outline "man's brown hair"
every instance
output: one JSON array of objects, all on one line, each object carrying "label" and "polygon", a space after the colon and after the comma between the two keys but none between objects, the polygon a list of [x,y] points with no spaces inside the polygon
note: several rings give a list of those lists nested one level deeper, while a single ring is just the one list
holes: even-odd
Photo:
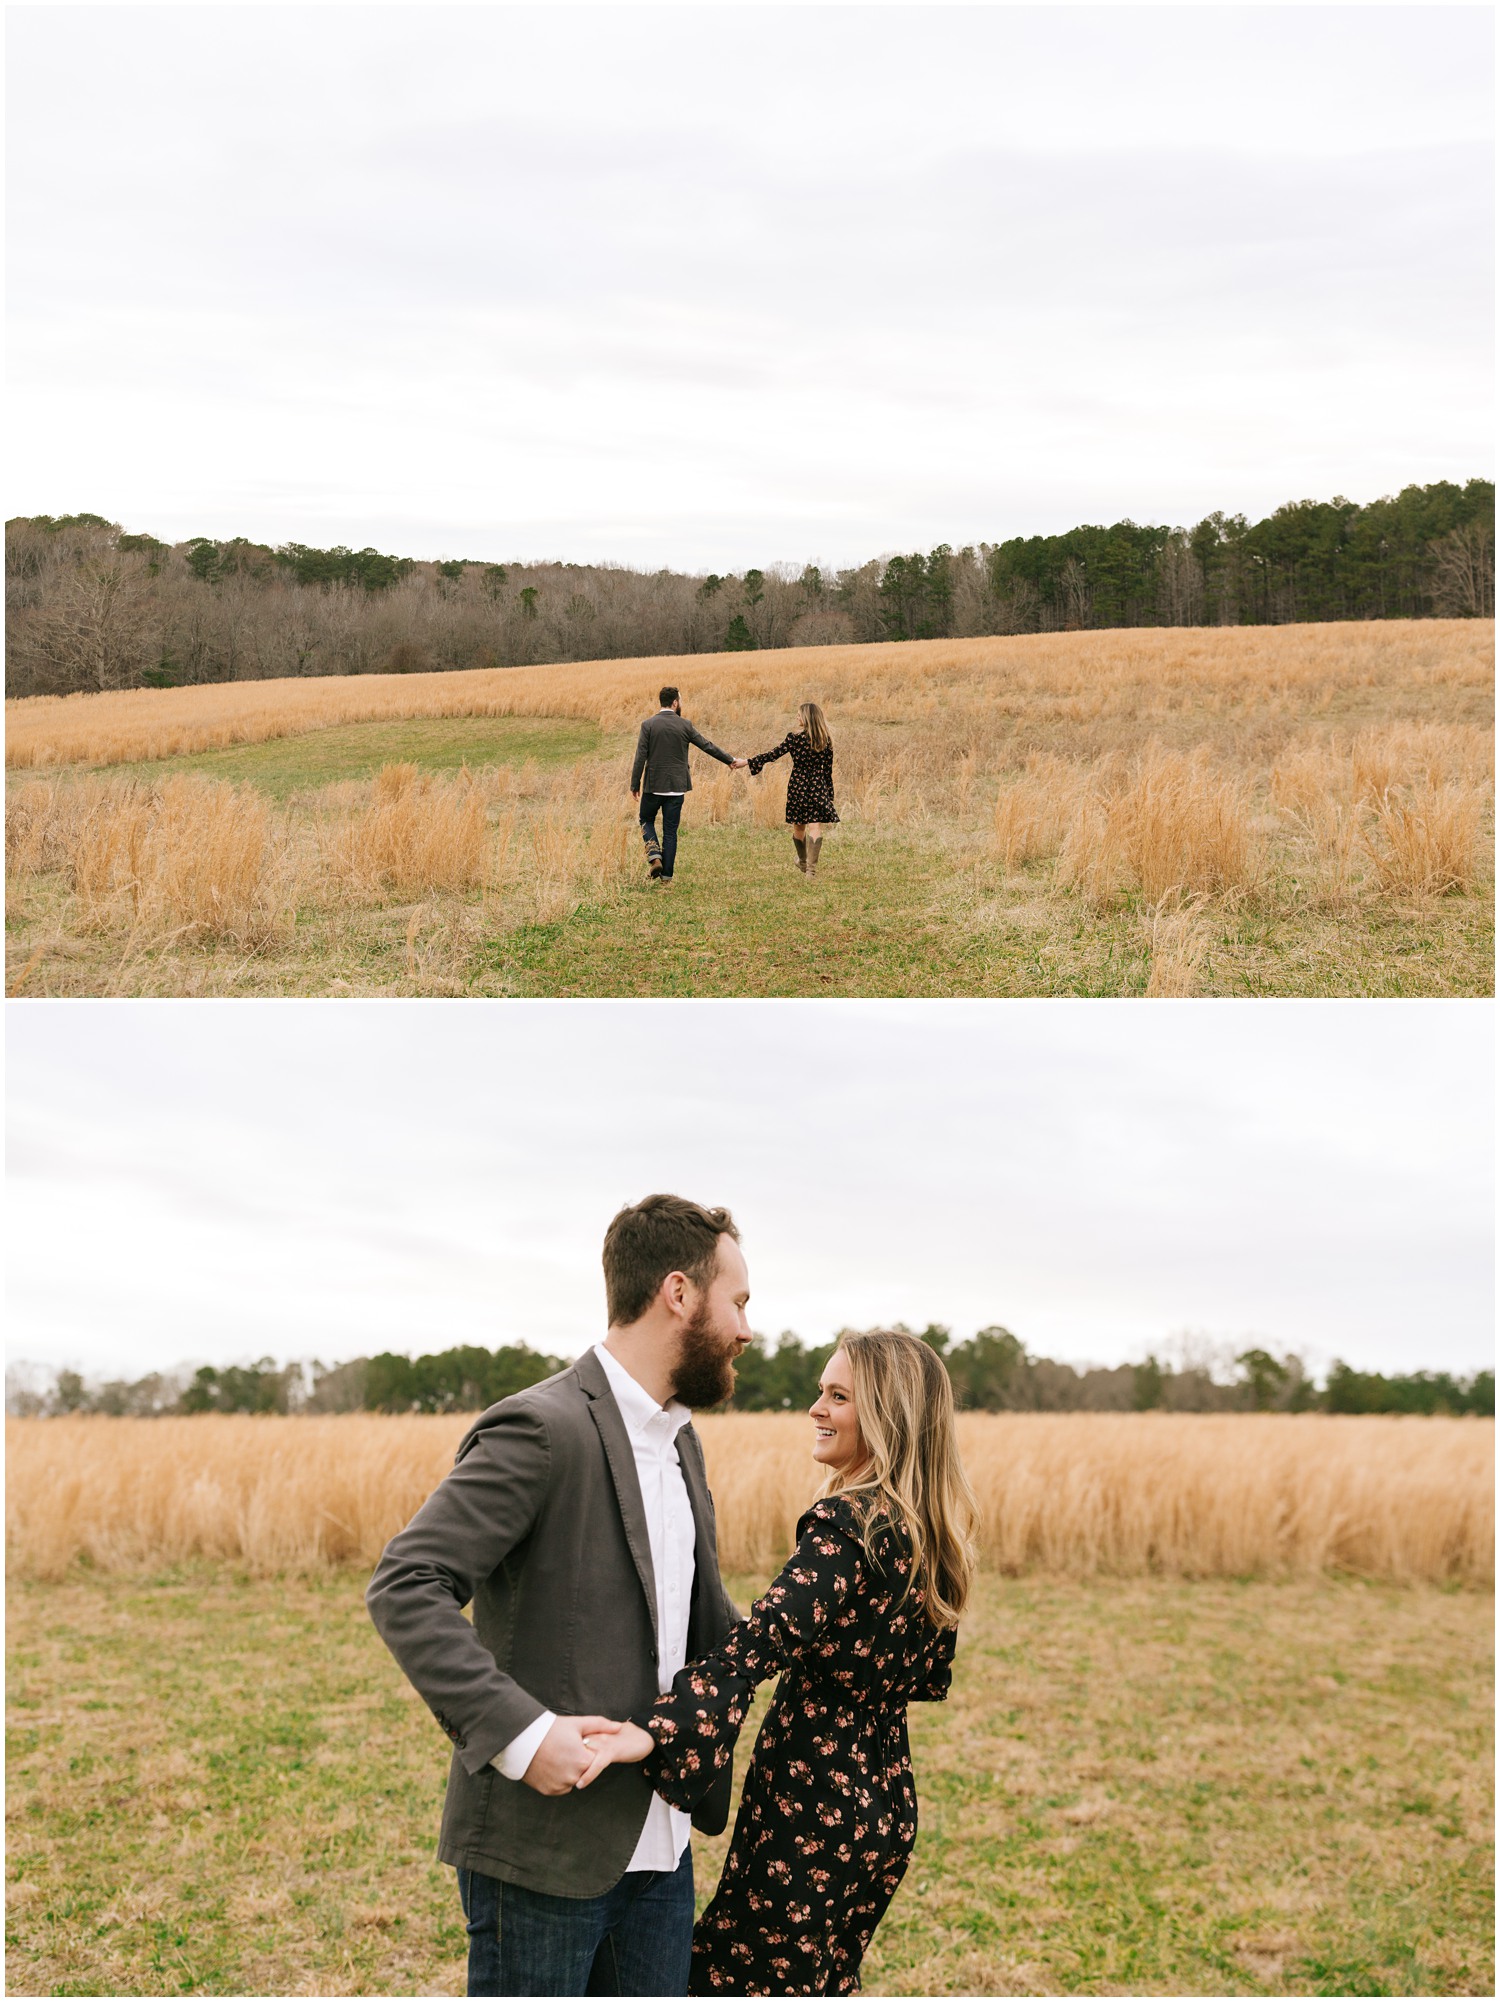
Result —
[{"label": "man's brown hair", "polygon": [[717,1266],[719,1237],[725,1234],[738,1241],[740,1235],[727,1208],[706,1208],[674,1194],[654,1194],[620,1211],[613,1219],[604,1238],[603,1257],[609,1325],[626,1327],[644,1315],[666,1275],[679,1271],[701,1288],[710,1284]]},{"label": "man's brown hair", "polygon": [[669,707],[679,699],[679,689],[672,685],[662,686],[659,692],[659,703],[664,708]]}]

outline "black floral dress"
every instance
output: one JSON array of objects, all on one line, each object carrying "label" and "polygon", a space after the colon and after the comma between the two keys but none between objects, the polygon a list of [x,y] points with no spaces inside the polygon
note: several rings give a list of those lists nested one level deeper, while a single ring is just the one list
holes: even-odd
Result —
[{"label": "black floral dress", "polygon": [[910,1570],[909,1545],[902,1530],[882,1520],[867,1559],[859,1519],[850,1500],[836,1496],[816,1503],[799,1521],[797,1549],[781,1574],[717,1652],[685,1667],[652,1711],[639,1719],[657,1742],[642,1767],[656,1791],[676,1806],[691,1809],[729,1758],[756,1685],[779,1673],[782,1678],[752,1754],[722,1879],[694,1932],[690,1994],[807,1995],[857,1994],[862,1956],[907,1867],[917,1831],[917,1806],[905,1719],[910,1700],[942,1700],[949,1688],[956,1634],[930,1627],[919,1587],[902,1599]]},{"label": "black floral dress", "polygon": [[813,749],[804,730],[790,733],[771,750],[751,757],[748,761],[749,771],[755,776],[767,764],[789,753],[793,762],[789,779],[785,817],[789,824],[837,824],[839,817],[835,807],[832,776],[833,754],[831,742],[821,750]]}]

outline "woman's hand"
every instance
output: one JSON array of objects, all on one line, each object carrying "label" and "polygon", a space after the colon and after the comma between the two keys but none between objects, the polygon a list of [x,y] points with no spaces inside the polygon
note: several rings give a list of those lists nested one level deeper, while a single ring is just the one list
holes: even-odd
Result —
[{"label": "woman's hand", "polygon": [[[577,1789],[584,1789],[609,1765],[617,1763],[637,1763],[645,1759],[655,1748],[655,1740],[641,1727],[628,1721],[620,1724],[617,1730],[607,1736],[601,1735],[593,1740],[595,1755],[593,1763],[576,1782]],[[584,1742],[586,1748],[590,1747],[590,1739],[586,1735]]]}]

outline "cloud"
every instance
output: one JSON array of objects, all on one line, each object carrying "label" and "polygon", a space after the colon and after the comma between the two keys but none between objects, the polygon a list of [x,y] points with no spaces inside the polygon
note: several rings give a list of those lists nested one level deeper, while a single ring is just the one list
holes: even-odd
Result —
[{"label": "cloud", "polygon": [[1000,1320],[1044,1353],[1122,1360],[1184,1325],[1343,1355],[1371,1367],[1479,1366],[1490,1351],[1491,1170],[1487,1124],[1488,1010],[1460,1003],[1158,1009],[953,1003],[528,1004],[214,1009],[149,1002],[89,1012],[22,1010],[11,1025],[11,1324],[18,1353],[60,1359],[102,1351],[138,1374],[177,1353],[354,1353],[516,1339],[572,1354],[601,1332],[600,1238],[614,1209],[658,1187],[732,1205],[745,1231],[755,1326],[822,1337],[844,1324],[937,1318],[965,1329]]},{"label": "cloud", "polygon": [[358,51],[327,17],[307,15],[292,66],[240,10],[174,11],[169,37],[142,35],[147,9],[95,15],[85,44],[62,15],[22,9],[12,37],[12,486],[31,510],[99,506],[157,531],[375,543],[407,553],[743,566],[1061,529],[1080,519],[1190,520],[1214,505],[1258,514],[1299,492],[1371,497],[1412,480],[1469,476],[1490,461],[1492,136],[1480,10],[1299,11],[960,9],[802,10],[793,61],[762,10],[633,9],[597,14],[580,40],[577,10],[363,10]]}]

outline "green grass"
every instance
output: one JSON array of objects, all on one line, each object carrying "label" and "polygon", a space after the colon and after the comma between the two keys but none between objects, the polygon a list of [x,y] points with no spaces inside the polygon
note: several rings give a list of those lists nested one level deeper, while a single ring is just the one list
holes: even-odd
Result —
[{"label": "green grass", "polygon": [[[810,884],[796,871],[789,838],[765,830],[690,826],[690,806],[671,890],[642,882],[606,903],[583,904],[560,922],[515,928],[478,947],[470,975],[475,992],[535,996],[1124,996],[1144,994],[1151,972],[1149,936],[1138,896],[1103,914],[1062,896],[1039,900],[1040,869],[1029,880],[1004,886],[982,858],[959,858],[937,830],[842,829],[825,840],[819,876]],[[1485,902],[1451,897],[1418,910],[1371,910],[1352,919],[1306,912],[1279,917],[1243,910],[1205,911],[1201,922],[1211,935],[1200,984],[1202,993],[1233,996],[1304,994],[1396,995],[1488,992],[1494,925]]]},{"label": "green grass", "polygon": [[95,767],[98,776],[153,780],[168,774],[193,773],[228,782],[248,783],[280,802],[295,792],[347,780],[369,779],[386,764],[408,762],[439,773],[493,764],[519,764],[531,759],[544,768],[569,764],[596,751],[604,739],[598,727],[583,721],[529,716],[465,716],[336,726],[288,737],[161,760]]},{"label": "green grass", "polygon": [[[1357,1584],[986,1581],[962,1633],[952,1699],[910,1713],[923,1823],[913,1864],[865,1964],[870,1993],[1493,1994],[1491,1599]],[[432,1859],[448,1746],[368,1627],[358,1579],[254,1581],[207,1569],[148,1581],[84,1576],[64,1584],[10,1587],[8,1980],[11,1993],[462,1993],[464,1940],[452,1876]],[[696,1840],[700,1903],[711,1889],[728,1839]],[[763,1580],[730,1581],[742,1604]]]},{"label": "green grass", "polygon": [[480,974],[519,994],[702,995],[914,994],[988,989],[994,955],[952,922],[944,906],[945,870],[940,852],[877,830],[825,838],[821,875],[810,883],[796,870],[790,838],[761,829],[692,826],[690,801],[671,889],[653,885],[645,878],[606,904],[584,904],[562,922],[521,927],[497,939],[479,955]]}]

